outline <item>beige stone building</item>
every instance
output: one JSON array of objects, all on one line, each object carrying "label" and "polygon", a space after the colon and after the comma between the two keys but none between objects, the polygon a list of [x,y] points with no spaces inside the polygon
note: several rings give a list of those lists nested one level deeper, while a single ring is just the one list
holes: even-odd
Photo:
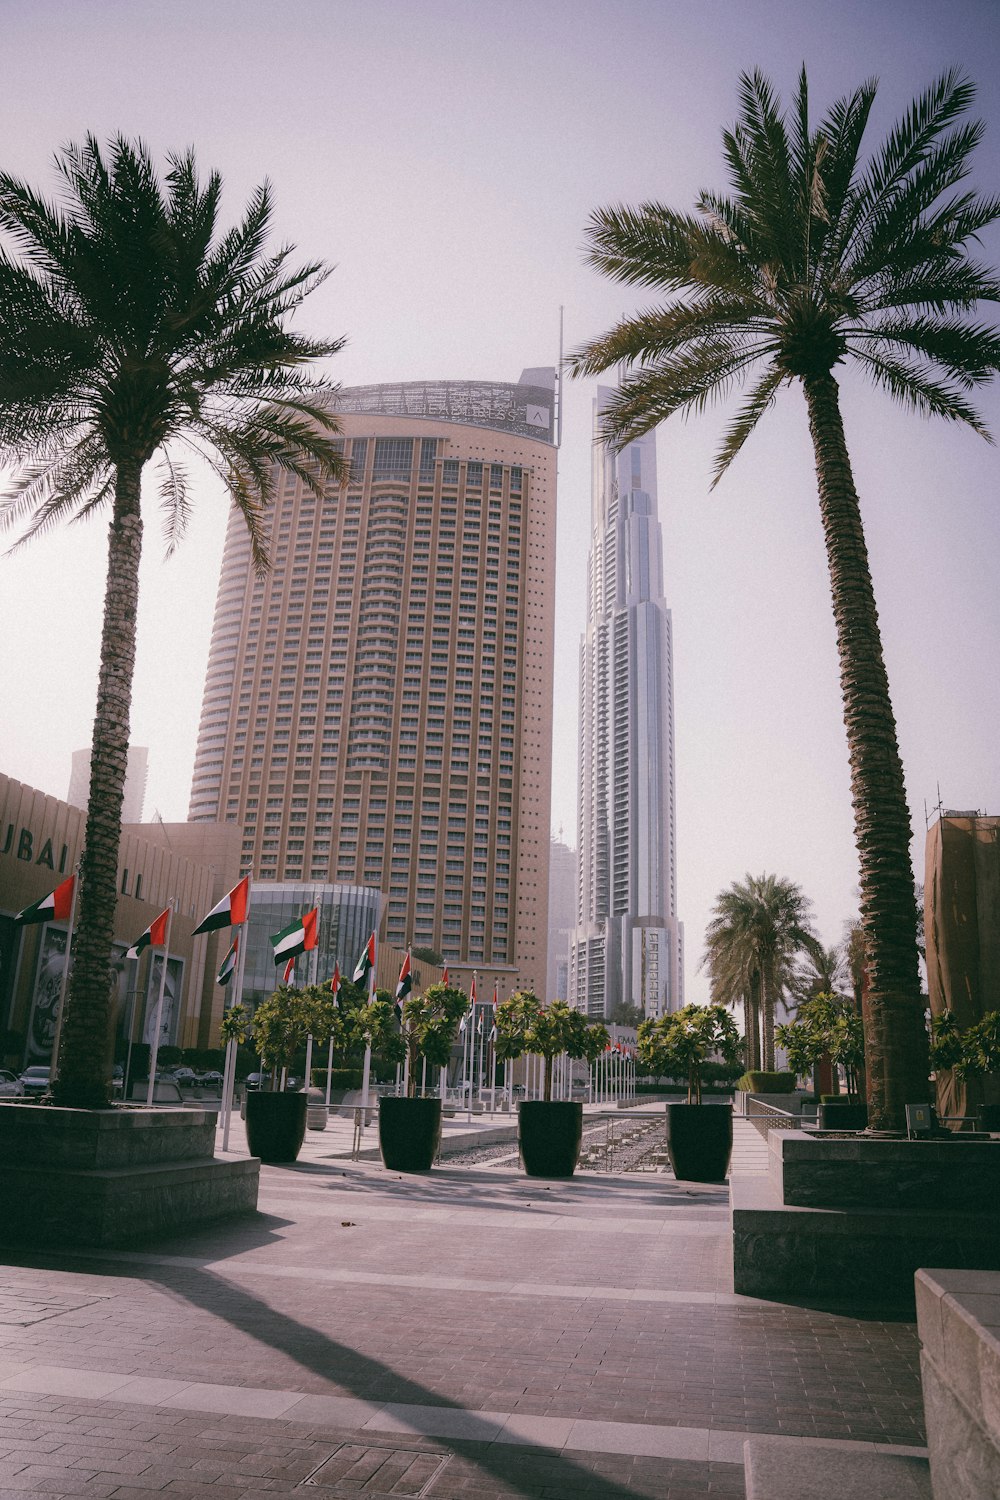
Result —
[{"label": "beige stone building", "polygon": [[518,383],[452,382],[373,386],[342,391],[336,399],[352,478],[346,487],[330,486],[321,502],[294,476],[282,477],[270,522],[270,573],[256,578],[242,520],[234,513],[226,539],[188,817],[241,825],[241,870],[260,882],[336,882],[376,888],[384,895],[381,937],[399,948],[411,943],[441,952],[465,982],[475,968],[482,983],[544,988],[547,938],[556,490],[553,370],[526,370]]},{"label": "beige stone building", "polygon": [[[230,824],[123,824],[120,850],[113,958],[119,976],[115,1015],[116,1038],[122,1039],[130,1025],[134,1041],[145,1038],[152,1015],[152,951],[147,949],[138,962],[125,960],[126,949],[168,904],[176,903],[171,928],[162,1041],[183,1047],[216,1048],[226,992],[214,982],[219,962],[230,940],[228,931],[194,936],[193,929],[237,878],[240,836]],[[14,915],[50,893],[73,873],[82,851],[85,811],[0,773],[0,1067],[49,1062],[66,947],[67,922],[15,925]]]}]

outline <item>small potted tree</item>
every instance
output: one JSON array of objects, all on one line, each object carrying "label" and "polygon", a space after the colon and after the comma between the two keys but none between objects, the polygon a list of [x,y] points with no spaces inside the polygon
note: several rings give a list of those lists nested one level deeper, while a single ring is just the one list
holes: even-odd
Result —
[{"label": "small potted tree", "polygon": [[460,989],[437,982],[421,994],[408,996],[403,1007],[401,1041],[408,1064],[407,1097],[384,1097],[379,1105],[379,1145],[384,1165],[392,1171],[429,1171],[438,1152],[441,1136],[441,1098],[416,1098],[418,1066],[423,1058],[434,1067],[447,1066],[460,1020],[468,1008],[468,996]]},{"label": "small potted tree", "polygon": [[[330,992],[319,987],[298,988],[282,985],[254,1012],[251,1029],[256,1049],[261,1058],[263,1071],[272,1070],[272,1082],[284,1075],[309,1035],[320,1045],[326,1043],[338,1021],[337,1010]],[[246,1126],[250,1152],[265,1162],[288,1162],[296,1159],[304,1138],[306,1126],[307,1096],[305,1092],[263,1090],[246,1094]]]},{"label": "small potted tree", "polygon": [[702,1104],[701,1079],[703,1065],[714,1057],[727,1065],[739,1061],[743,1043],[731,1014],[720,1004],[701,1007],[691,1004],[681,1010],[642,1022],[638,1029],[639,1057],[650,1072],[688,1080],[687,1103],[667,1105],[667,1147],[674,1176],[681,1181],[722,1182],[727,1175],[732,1147],[732,1105]]},{"label": "small potted tree", "polygon": [[553,1060],[565,1052],[571,1059],[592,1062],[603,1053],[609,1039],[607,1030],[601,1023],[589,1023],[584,1015],[558,999],[546,1007],[532,991],[521,992],[497,1006],[497,1060],[513,1059],[527,1052],[544,1059],[543,1100],[523,1101],[518,1105],[518,1139],[523,1166],[530,1177],[561,1178],[572,1176],[579,1158],[582,1135],[582,1103],[551,1100]]}]

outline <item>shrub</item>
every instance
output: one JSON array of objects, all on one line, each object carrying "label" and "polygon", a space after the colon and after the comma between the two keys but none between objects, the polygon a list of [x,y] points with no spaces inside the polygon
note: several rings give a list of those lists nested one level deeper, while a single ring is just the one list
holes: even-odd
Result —
[{"label": "shrub", "polygon": [[[363,1075],[361,1068],[343,1067],[339,1068],[335,1067],[330,1072],[332,1090],[349,1090],[361,1088]],[[311,1069],[311,1086],[325,1090],[328,1070],[323,1067]]]},{"label": "shrub", "polygon": [[738,1079],[735,1086],[738,1090],[755,1093],[773,1093],[782,1094],[794,1092],[796,1087],[796,1074],[792,1072],[780,1072],[748,1071]]}]

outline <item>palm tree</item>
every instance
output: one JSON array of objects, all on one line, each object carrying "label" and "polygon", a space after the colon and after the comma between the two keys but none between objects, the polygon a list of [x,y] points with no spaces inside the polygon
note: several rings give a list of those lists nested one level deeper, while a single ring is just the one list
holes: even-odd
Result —
[{"label": "palm tree", "polygon": [[1000,341],[995,330],[973,320],[976,303],[1000,298],[998,279],[968,253],[968,243],[1000,215],[1000,198],[979,198],[963,185],[983,126],[962,119],[975,96],[972,84],[951,71],[919,97],[866,164],[859,153],[876,90],[872,80],[835,104],[818,128],[810,128],[806,74],[803,69],[791,119],[786,122],[769,82],[758,72],[741,77],[739,120],[722,136],[733,196],[703,192],[690,216],[655,203],[598,210],[589,222],[589,263],[619,282],[659,288],[670,300],[621,323],[574,354],[571,363],[576,374],[597,374],[618,363],[630,367],[607,413],[603,437],[618,448],[678,411],[697,411],[736,382],[752,381],[716,458],[716,483],[783,386],[800,382],[807,405],[834,605],[860,867],[861,911],[870,987],[870,1022],[866,1034],[870,1121],[877,1128],[903,1128],[905,1104],[927,1097],[927,1054],[917,967],[914,895],[909,855],[910,823],[860,513],[842,422],[835,368],[850,359],[894,398],[924,414],[937,414],[989,435],[969,395],[1000,369]]},{"label": "palm tree", "polygon": [[[774,1031],[777,1003],[792,983],[795,959],[804,951],[815,955],[820,949],[809,919],[810,903],[797,884],[787,879],[765,874],[736,882],[718,896],[706,934],[706,953],[701,963],[709,972],[713,1002],[725,1004],[745,1003],[748,1070],[762,1063],[765,1072],[774,1070]],[[758,1027],[762,1033],[762,1049],[758,1045]]]},{"label": "palm tree", "polygon": [[841,998],[845,997],[844,985],[849,976],[849,968],[846,954],[842,946],[837,945],[827,948],[818,944],[815,949],[806,952],[801,962],[795,967],[790,986],[790,997],[797,1003],[814,998],[819,995],[831,995]]},{"label": "palm tree", "polygon": [[74,964],[57,1063],[56,1098],[67,1106],[102,1107],[109,1100],[111,959],[122,802],[128,744],[142,530],[141,477],[154,454],[162,459],[161,499],[169,551],[182,536],[191,501],[178,450],[201,454],[224,480],[247,522],[256,567],[265,569],[266,513],[277,469],[292,470],[321,494],[324,478],[341,474],[342,460],[331,435],[339,429],[322,399],[333,387],[307,370],[311,360],[337,352],[343,341],[316,339],[287,329],[288,317],[328,273],[321,264],[291,265],[291,246],[265,253],[273,206],[266,182],[253,194],[241,223],[221,235],[216,231],[222,180],[215,172],[202,184],[191,152],[172,157],[161,184],[145,145],[116,138],[106,150],[89,136],[82,147],[70,145],[56,157],[63,195],[57,207],[8,174],[0,178],[0,384],[0,461],[20,466],[14,488],[0,503],[0,525],[24,528],[16,546],[59,522],[110,512],[108,564],[89,801],[84,838]]}]

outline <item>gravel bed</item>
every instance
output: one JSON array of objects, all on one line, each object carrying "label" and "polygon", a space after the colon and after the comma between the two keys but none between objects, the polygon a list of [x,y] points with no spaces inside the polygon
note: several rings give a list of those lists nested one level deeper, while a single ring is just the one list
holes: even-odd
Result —
[{"label": "gravel bed", "polygon": [[[612,1157],[610,1171],[616,1175],[630,1172],[663,1170],[666,1165],[665,1128],[663,1119],[658,1117],[648,1123],[629,1120],[612,1120]],[[445,1160],[449,1166],[477,1166],[503,1162],[514,1170],[520,1165],[515,1141],[486,1145],[448,1154]],[[585,1126],[579,1170],[606,1173],[609,1169],[607,1157],[608,1137],[608,1122],[602,1120],[599,1124]]]}]

